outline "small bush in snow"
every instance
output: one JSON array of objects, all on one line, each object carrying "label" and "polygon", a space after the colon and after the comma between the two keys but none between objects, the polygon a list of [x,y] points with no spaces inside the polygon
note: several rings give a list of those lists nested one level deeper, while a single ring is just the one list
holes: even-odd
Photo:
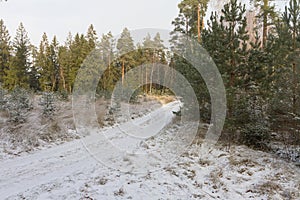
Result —
[{"label": "small bush in snow", "polygon": [[244,112],[248,115],[247,119],[248,121],[242,126],[241,127],[241,136],[240,138],[242,143],[248,146],[260,149],[266,149],[267,147],[266,142],[267,144],[270,138],[270,126],[268,121],[267,108],[267,107],[263,106],[267,104],[266,103],[263,99],[258,96],[251,96],[251,97],[247,99],[246,104],[247,106],[245,111]]},{"label": "small bush in snow", "polygon": [[5,106],[7,102],[7,97],[6,94],[7,96],[7,91],[5,90],[0,86],[0,111],[5,109]]},{"label": "small bush in snow", "polygon": [[269,132],[270,132],[269,128],[265,125],[261,123],[248,123],[250,124],[245,125],[241,131],[241,138],[242,143],[248,146],[253,147],[257,149],[265,149],[267,148],[266,144],[268,141],[270,137],[269,136]]},{"label": "small bush in snow", "polygon": [[30,101],[30,96],[28,91],[22,88],[16,87],[8,96],[7,101],[5,107],[6,110],[8,111],[11,123],[12,122],[21,123],[25,122],[26,118],[26,115],[29,110],[32,109],[32,105]]},{"label": "small bush in snow", "polygon": [[68,101],[69,99],[69,95],[67,91],[65,90],[61,90],[63,91],[59,92],[59,98],[64,101]]},{"label": "small bush in snow", "polygon": [[133,94],[131,96],[129,102],[132,103],[138,103],[138,95],[142,92],[140,91],[142,90],[138,89],[136,90],[135,90]]},{"label": "small bush in snow", "polygon": [[263,97],[256,93],[253,93],[253,95],[249,95],[242,93],[236,95],[235,99],[231,99],[232,103],[231,112],[231,116],[227,119],[226,128],[225,127],[226,132],[222,135],[229,144],[237,142],[237,143],[244,144],[250,147],[258,149],[267,149],[267,145],[266,145],[269,141],[270,129],[270,125],[269,121],[267,101]]},{"label": "small bush in snow", "polygon": [[54,93],[50,92],[44,92],[42,95],[40,102],[40,104],[43,108],[43,115],[46,117],[52,117],[54,115],[55,109],[55,97]]}]

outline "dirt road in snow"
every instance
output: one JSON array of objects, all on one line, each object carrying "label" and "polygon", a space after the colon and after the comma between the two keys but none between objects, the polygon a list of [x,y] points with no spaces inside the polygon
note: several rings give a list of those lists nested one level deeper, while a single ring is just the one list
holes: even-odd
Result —
[{"label": "dirt road in snow", "polygon": [[[97,200],[124,199],[144,199],[148,200],[171,199],[179,200],[186,199],[257,199],[261,200],[274,199],[287,199],[298,200],[300,196],[300,170],[292,164],[276,158],[274,155],[264,152],[252,150],[244,146],[233,146],[229,149],[221,145],[217,145],[208,152],[203,152],[201,146],[196,144],[190,145],[188,149],[181,148],[187,138],[193,138],[190,134],[193,123],[179,123],[174,119],[174,123],[170,123],[173,117],[172,110],[179,110],[180,102],[172,102],[142,117],[116,126],[93,132],[90,136],[55,147],[13,159],[0,161],[0,199],[12,200],[37,199],[68,200],[81,199]],[[166,162],[175,155],[181,155],[173,161]],[[183,154],[180,154],[180,150],[185,150]]]},{"label": "dirt road in snow", "polygon": [[[61,179],[67,176],[99,165],[98,161],[102,162],[110,167],[127,171],[133,168],[136,163],[129,158],[124,158],[124,152],[119,150],[114,150],[116,146],[120,149],[126,151],[129,155],[133,155],[134,151],[142,144],[143,138],[148,138],[156,134],[172,121],[173,116],[172,111],[179,109],[180,102],[172,102],[144,116],[118,126],[101,130],[81,140],[72,141],[59,146],[44,150],[25,156],[0,162],[0,199],[4,199],[9,197],[29,190],[40,185],[45,184],[57,179]],[[131,133],[131,136],[126,135],[126,133]]]}]

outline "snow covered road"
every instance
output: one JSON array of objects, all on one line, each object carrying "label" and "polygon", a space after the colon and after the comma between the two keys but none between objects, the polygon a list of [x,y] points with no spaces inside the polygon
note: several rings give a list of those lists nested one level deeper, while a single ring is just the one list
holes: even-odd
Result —
[{"label": "snow covered road", "polygon": [[[0,165],[0,199],[4,199],[8,197],[25,191],[35,187],[83,170],[90,167],[91,168],[96,165],[98,160],[104,164],[109,160],[117,164],[109,167],[116,167],[123,162],[119,156],[122,156],[122,151],[113,150],[117,147],[126,151],[134,151],[143,140],[159,133],[166,125],[170,123],[173,117],[172,111],[179,109],[180,102],[172,102],[144,116],[106,130],[102,133],[94,133],[81,140],[72,141],[59,146],[33,153],[33,154],[1,162]],[[129,137],[126,133],[132,134]],[[98,158],[104,158],[100,161]]]},{"label": "snow covered road", "polygon": [[178,153],[183,143],[185,138],[175,137],[182,131],[189,137],[191,124],[170,123],[173,117],[172,110],[179,110],[180,102],[172,102],[140,118],[118,125],[95,132],[81,140],[77,140],[52,148],[35,152],[28,155],[0,162],[0,199],[15,200],[27,199],[80,200],[140,199],[151,200],[170,199],[174,200],[197,199],[289,199],[298,200],[300,196],[300,169],[268,153],[253,150],[244,146],[233,146],[228,150],[226,146],[218,145],[211,149],[207,153],[203,153],[200,145],[193,144],[174,160],[168,164],[166,160]]}]

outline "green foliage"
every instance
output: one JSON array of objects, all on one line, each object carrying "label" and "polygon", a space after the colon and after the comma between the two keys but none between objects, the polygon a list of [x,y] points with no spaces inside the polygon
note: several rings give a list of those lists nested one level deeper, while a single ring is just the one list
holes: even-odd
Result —
[{"label": "green foliage", "polygon": [[11,59],[10,65],[8,70],[6,71],[7,75],[5,78],[5,86],[10,90],[18,86],[18,87],[29,88],[29,73],[31,64],[29,59],[30,55],[30,43],[27,32],[26,31],[22,23],[20,23],[19,27],[18,27],[16,35],[13,42],[13,51],[14,55]]},{"label": "green foliage", "polygon": [[58,57],[59,49],[57,40],[55,36],[54,37],[51,44],[49,44],[46,33],[43,34],[42,40],[40,44],[39,51],[37,56],[36,65],[37,65],[40,76],[39,80],[40,86],[41,87],[43,91],[57,91],[59,82],[59,64]]},{"label": "green foliage", "polygon": [[66,91],[70,93],[72,89],[71,82],[72,82],[70,77],[71,59],[71,53],[69,49],[69,46],[60,46],[59,49],[58,55],[59,71],[60,77],[58,85],[59,85],[59,91]]},{"label": "green foliage", "polygon": [[69,74],[71,91],[72,91],[74,84],[74,83],[76,79],[77,73],[85,59],[87,57],[91,50],[90,51],[89,45],[83,34],[80,35],[77,33],[74,38],[74,39],[71,43],[70,47],[71,57],[71,63]]},{"label": "green foliage", "polygon": [[42,95],[41,100],[40,98],[40,103],[39,103],[43,108],[43,116],[49,118],[51,118],[54,114],[56,109],[55,104],[55,100],[56,100],[55,96],[53,92],[44,92]]},{"label": "green foliage", "polygon": [[[139,61],[143,63],[143,64],[147,63],[151,66],[144,69],[141,73],[144,78],[145,76],[145,79],[143,83],[144,85],[144,92],[152,94],[153,90],[157,90],[160,89],[160,86],[153,83],[158,82],[160,83],[166,80],[163,77],[166,72],[166,71],[156,64],[157,63],[163,64],[167,64],[166,58],[167,56],[164,51],[166,48],[163,43],[163,41],[159,33],[158,33],[154,36],[153,40],[150,35],[149,33],[144,39],[143,44],[143,48],[140,52],[142,53],[140,58],[136,59]],[[150,84],[147,83],[149,80]]]},{"label": "green foliage", "polygon": [[32,64],[28,73],[29,77],[29,87],[35,92],[39,91],[41,90],[39,81],[40,75],[38,72],[38,68],[35,64],[37,55],[37,48],[33,45],[31,45],[31,51],[32,61],[33,59]]},{"label": "green foliage", "polygon": [[[247,30],[246,7],[236,0],[230,0],[224,7],[219,15],[212,13],[207,26],[203,31],[203,24],[199,24],[206,14],[208,0],[183,0],[178,4],[179,14],[173,21],[174,29],[172,35],[172,51],[185,49],[188,54],[189,47],[183,48],[185,38],[174,33],[178,31],[195,39],[199,37],[199,27],[201,31],[201,38],[200,42],[209,53],[220,70],[227,89],[228,105],[228,117],[225,131],[241,131],[241,142],[248,145],[261,144],[267,137],[267,133],[270,127],[270,119],[277,116],[272,123],[276,124],[281,116],[291,114],[296,117],[300,115],[300,26],[300,0],[292,0],[281,15],[275,14],[275,7],[269,5],[270,0],[254,0],[259,11],[256,22],[255,35],[254,41],[249,42],[249,34]],[[59,44],[55,36],[50,43],[45,32],[38,48],[30,44],[25,28],[21,23],[12,42],[3,21],[0,19],[0,83],[6,90],[14,90],[13,94],[6,94],[5,90],[1,90],[0,104],[10,112],[13,121],[23,121],[16,112],[26,113],[26,94],[21,97],[16,97],[15,87],[30,88],[36,91],[59,92],[64,100],[72,92],[79,68],[95,66],[90,73],[84,74],[77,81],[86,89],[98,84],[97,95],[110,98],[116,82],[121,81],[129,85],[133,85],[138,81],[145,85],[136,91],[133,95],[124,89],[122,95],[131,95],[131,100],[135,101],[136,95],[144,93],[160,94],[168,90],[158,84],[147,83],[160,80],[164,83],[177,81],[177,77],[172,73],[176,70],[190,81],[198,100],[202,119],[208,122],[210,118],[210,98],[206,85],[201,76],[186,60],[175,54],[167,54],[159,33],[153,37],[149,35],[145,36],[143,44],[135,45],[129,31],[126,27],[117,41],[114,40],[111,32],[104,34],[99,39],[93,25],[90,25],[85,35],[77,33],[73,37],[70,33],[65,43]],[[138,77],[124,75],[133,68],[147,63],[150,67],[145,70],[140,70]],[[165,70],[154,63],[168,64],[173,69]],[[51,103],[44,108],[52,113]],[[49,98],[45,96],[45,102],[52,101],[49,93]],[[101,71],[102,77],[92,77]],[[253,114],[260,110],[264,112],[260,115]],[[259,108],[252,108],[253,103],[259,105]],[[184,102],[191,106],[197,102]],[[20,108],[16,105],[17,99],[20,103]],[[253,96],[260,100],[254,100]],[[92,83],[87,83],[92,79]]]},{"label": "green foliage", "polygon": [[259,12],[257,16],[256,15],[256,20],[259,22],[256,28],[254,29],[258,29],[262,28],[262,47],[265,47],[267,42],[268,35],[268,31],[269,27],[271,27],[278,16],[275,10],[275,5],[270,5],[270,2],[274,1],[272,0],[252,0],[249,2],[254,2],[255,8],[259,10]]},{"label": "green foliage", "polygon": [[126,27],[122,32],[120,38],[118,39],[116,47],[117,47],[119,55],[124,55],[122,54],[128,53],[132,51],[134,51],[135,48],[133,39],[132,38],[128,29]]},{"label": "green foliage", "polygon": [[[208,24],[208,29],[205,29],[202,34],[202,46],[208,51],[218,67],[223,77],[226,87],[227,87],[229,114],[232,112],[233,102],[232,102],[235,98],[236,89],[244,84],[243,72],[247,64],[247,44],[249,37],[246,30],[247,24],[245,15],[246,9],[242,4],[238,4],[236,0],[232,0],[227,4],[225,4],[221,17],[216,15],[218,14],[213,13]],[[184,59],[174,55],[171,61],[171,67],[173,67],[188,79],[197,96],[201,113],[205,121],[208,121],[210,116],[210,97],[205,84],[200,74],[188,63]],[[175,49],[182,49],[181,45],[183,38],[177,38],[172,41]]]},{"label": "green foliage", "polygon": [[267,144],[270,138],[270,129],[269,129],[263,124],[257,123],[255,124],[246,124],[241,131],[241,137],[240,139],[241,143],[242,143],[250,147],[258,149],[267,149]]},{"label": "green foliage", "polygon": [[8,96],[6,106],[5,104],[5,109],[6,109],[9,115],[9,119],[11,122],[18,123],[24,123],[26,120],[26,115],[28,111],[32,109],[32,104],[30,100],[30,93],[26,90],[22,88],[18,87],[16,87]]},{"label": "green foliage", "polygon": [[[11,46],[10,42],[10,38],[2,19],[0,25],[0,83],[7,89],[12,90],[16,87],[20,87],[36,91],[59,92],[66,92],[71,93],[73,89],[78,70],[82,67],[94,66],[93,70],[90,74],[86,74],[78,81],[83,83],[90,79],[92,75],[100,72],[104,75],[92,83],[96,85],[99,81],[97,91],[99,95],[100,91],[104,96],[109,97],[115,85],[129,70],[138,65],[147,62],[158,62],[167,63],[161,39],[158,33],[152,41],[150,38],[151,47],[160,48],[162,50],[148,51],[147,55],[136,49],[134,42],[129,31],[126,27],[117,42],[114,40],[111,32],[103,35],[99,42],[97,34],[92,24],[89,27],[86,35],[77,33],[74,37],[69,33],[65,43],[61,46],[54,35],[52,42],[49,42],[46,32],[43,34],[42,39],[38,48],[30,44],[26,31],[22,23],[21,23]],[[159,70],[153,71],[156,73],[160,73],[164,74],[166,72]],[[152,91],[152,86],[148,86],[148,90]],[[142,72],[149,76],[150,72]],[[81,66],[85,60],[86,66]],[[85,84],[84,88],[89,87]]]},{"label": "green foliage", "polygon": [[100,60],[96,59],[97,62],[100,62],[99,65],[98,69],[101,71],[102,75],[98,85],[97,92],[100,96],[109,97],[110,97],[112,92],[114,88],[115,83],[119,80],[120,74],[121,72],[116,68],[117,63],[115,59],[115,41],[111,32],[110,32],[106,34],[103,34],[98,47],[98,54],[101,58]]},{"label": "green foliage", "polygon": [[[175,26],[174,31],[181,32],[181,33],[189,35],[190,37],[194,37],[196,38],[197,33],[198,13],[197,15],[198,10],[198,6],[200,7],[201,21],[204,19],[207,9],[207,5],[209,1],[210,0],[182,0],[178,5],[179,10],[179,14],[171,24]],[[203,28],[205,27],[200,27]]]},{"label": "green foliage", "polygon": [[3,111],[5,108],[5,106],[7,102],[7,97],[6,94],[7,96],[7,91],[1,87],[1,84],[0,86],[0,111]]},{"label": "green foliage", "polygon": [[248,34],[246,30],[247,24],[247,20],[245,16],[246,11],[245,6],[240,3],[238,5],[237,0],[231,0],[230,3],[224,5],[221,16],[219,16],[215,13],[211,15],[210,21],[208,25],[208,29],[204,30],[203,37],[203,45],[208,51],[213,58],[220,71],[223,76],[226,85],[228,89],[230,88],[231,90],[239,85],[243,84],[243,78],[239,78],[242,76],[242,70],[246,67],[247,49],[247,43],[249,38]]},{"label": "green foliage", "polygon": [[88,40],[88,45],[90,50],[94,50],[96,48],[97,40],[98,39],[97,34],[95,30],[93,25],[91,24],[88,29],[86,37],[87,42]]},{"label": "green foliage", "polygon": [[0,23],[0,83],[4,84],[4,80],[7,74],[6,75],[8,68],[9,70],[9,61],[11,56],[10,52],[11,50],[10,41],[10,37],[7,29],[5,25],[4,26],[4,22],[1,18]]},{"label": "green foliage", "polygon": [[244,144],[248,146],[260,149],[265,149],[269,139],[270,139],[270,126],[268,110],[268,104],[254,89],[252,94],[250,93],[245,96],[241,95],[240,98],[241,98],[235,105],[235,110],[232,118],[230,118],[234,120],[234,127],[239,129],[241,134],[240,133],[239,141]]},{"label": "green foliage", "polygon": [[[270,89],[275,79],[274,69],[275,61],[274,49],[280,51],[280,47],[275,47],[271,35],[264,49],[262,47],[261,39],[258,33],[256,34],[255,41],[250,43],[247,28],[246,7],[236,0],[230,0],[223,8],[220,15],[213,12],[208,23],[208,28],[202,32],[202,45],[208,51],[218,67],[222,75],[227,91],[228,113],[225,128],[225,132],[230,132],[233,134],[240,132],[240,142],[247,145],[261,148],[263,143],[268,139],[270,128],[269,114],[270,109],[269,100],[273,95]],[[187,78],[191,84],[197,96],[202,116],[207,122],[210,117],[210,97],[205,85],[200,75],[183,59],[174,55],[170,65]],[[177,37],[173,43],[173,48],[180,48],[181,38]],[[185,21],[177,19],[177,25],[184,27]],[[190,31],[192,37],[196,38],[196,32]],[[175,24],[175,31],[181,30]]]},{"label": "green foliage", "polygon": [[63,90],[58,93],[60,100],[67,101],[69,100],[69,95],[67,91]]}]

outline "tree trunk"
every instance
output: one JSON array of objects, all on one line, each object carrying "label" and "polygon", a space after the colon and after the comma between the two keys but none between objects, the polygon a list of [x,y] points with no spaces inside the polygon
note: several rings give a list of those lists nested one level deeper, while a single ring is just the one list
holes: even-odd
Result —
[{"label": "tree trunk", "polygon": [[148,79],[147,75],[148,77],[147,70],[147,66],[145,69],[145,92],[147,95],[148,91],[148,84],[147,81],[148,83]]},{"label": "tree trunk", "polygon": [[201,18],[201,12],[200,14],[201,10],[201,6],[200,8],[201,5],[199,3],[198,8],[198,12],[197,10],[198,18],[198,22],[197,26],[198,30],[198,42],[201,42],[201,23],[202,25]]},{"label": "tree trunk", "polygon": [[56,81],[55,77],[52,77],[52,84],[51,91],[54,92],[55,91]]},{"label": "tree trunk", "polygon": [[64,90],[66,90],[66,86],[65,79],[63,71],[63,70],[60,66],[60,75],[62,82],[62,86]]},{"label": "tree trunk", "polygon": [[149,91],[151,95],[152,94],[152,90],[153,82],[152,84],[153,80],[153,74],[154,68],[155,56],[155,52],[153,52],[152,63],[151,71],[150,78],[150,87]]},{"label": "tree trunk", "polygon": [[125,70],[125,64],[123,59],[122,64],[122,86],[124,84]]}]

